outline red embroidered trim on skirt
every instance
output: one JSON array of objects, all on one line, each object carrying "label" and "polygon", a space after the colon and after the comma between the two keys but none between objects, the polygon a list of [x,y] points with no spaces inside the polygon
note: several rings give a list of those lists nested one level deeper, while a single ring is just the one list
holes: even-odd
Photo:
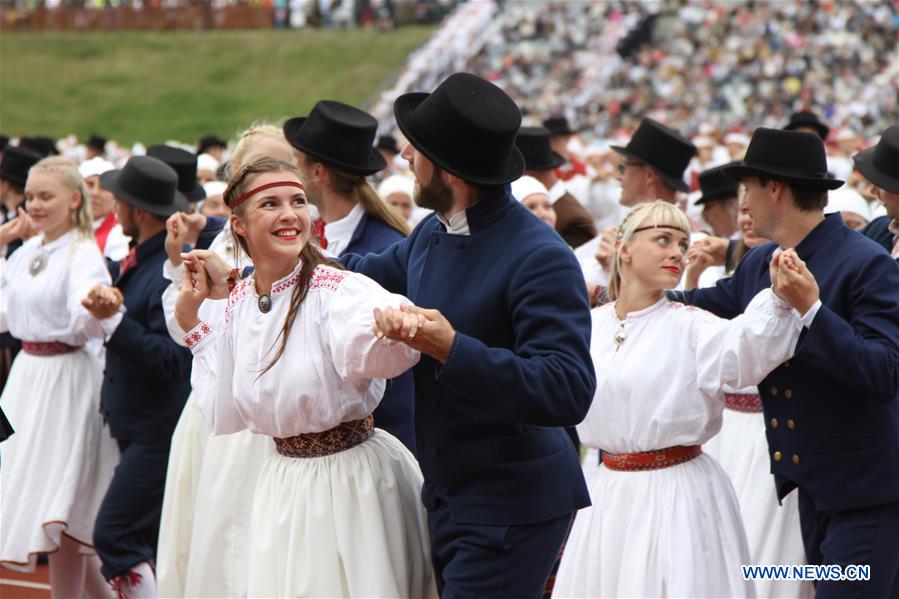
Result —
[{"label": "red embroidered trim on skirt", "polygon": [[274,438],[277,452],[287,457],[302,458],[321,457],[345,451],[366,441],[374,434],[373,417],[370,415],[363,419],[342,423],[331,429],[318,433],[308,433],[286,438]]},{"label": "red embroidered trim on skirt", "polygon": [[734,411],[748,413],[759,413],[763,411],[762,404],[759,395],[755,394],[741,394],[725,393],[725,407]]},{"label": "red embroidered trim on skirt", "polygon": [[71,346],[61,342],[34,342],[22,341],[22,349],[29,354],[39,356],[53,356],[71,353],[77,351],[82,348],[75,346]]},{"label": "red embroidered trim on skirt", "polygon": [[702,453],[700,444],[689,446],[678,446],[646,452],[614,454],[606,452],[602,452],[602,463],[609,469],[619,471],[638,471],[662,469],[683,463],[696,458]]}]

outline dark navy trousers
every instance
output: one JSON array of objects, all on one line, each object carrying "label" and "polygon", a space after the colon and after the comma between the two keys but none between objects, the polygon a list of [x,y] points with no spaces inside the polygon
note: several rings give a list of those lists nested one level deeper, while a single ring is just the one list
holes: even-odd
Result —
[{"label": "dark navy trousers", "polygon": [[112,481],[99,510],[94,531],[94,543],[95,549],[102,562],[102,573],[108,579],[125,574],[138,564],[155,559],[170,446],[156,446],[122,441],[118,441],[121,452],[121,460],[116,469]]},{"label": "dark navy trousers", "polygon": [[812,498],[799,488],[799,510],[803,540],[808,563],[814,565],[840,565],[845,569],[845,565],[870,565],[870,581],[817,581],[816,586],[816,599],[873,598],[889,597],[899,565],[899,503],[848,511],[820,511],[816,509]]},{"label": "dark navy trousers", "polygon": [[452,520],[447,505],[438,498],[425,498],[430,533],[432,558],[440,599],[495,598],[537,599],[543,596],[544,588],[561,546],[567,536],[572,517],[570,513],[552,520],[535,524],[504,526],[459,523]]}]

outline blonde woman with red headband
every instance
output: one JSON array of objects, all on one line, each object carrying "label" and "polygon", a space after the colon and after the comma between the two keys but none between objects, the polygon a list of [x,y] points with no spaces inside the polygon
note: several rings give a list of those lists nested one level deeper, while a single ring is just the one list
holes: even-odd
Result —
[{"label": "blonde woman with red headband", "polygon": [[[191,254],[184,261],[191,274],[185,276],[175,313],[194,354],[193,386],[207,426],[214,436],[245,430],[272,438],[276,451],[264,464],[257,483],[250,524],[247,595],[252,596],[379,597],[426,597],[435,595],[425,512],[419,501],[422,478],[414,458],[396,438],[372,426],[371,414],[384,393],[384,380],[411,368],[420,359],[417,351],[373,333],[375,313],[410,302],[405,298],[389,293],[365,277],[330,267],[309,239],[311,226],[304,190],[295,167],[282,161],[262,157],[249,163],[234,175],[225,194],[235,238],[256,266],[253,275],[237,283],[229,297],[224,324],[217,326],[198,320],[199,304],[221,291],[210,288],[202,254]],[[399,328],[414,336],[419,316],[392,311]]]},{"label": "blonde woman with red headband", "polygon": [[692,230],[685,214],[669,203],[657,201],[634,206],[619,226],[608,293],[614,302],[593,310],[591,351],[597,376],[597,390],[588,415],[577,428],[582,443],[602,451],[602,463],[590,486],[592,506],[578,512],[556,580],[554,597],[743,597],[755,595],[751,583],[743,580],[740,565],[749,563],[748,547],[733,486],[720,466],[700,449],[720,428],[725,404],[722,383],[739,388],[755,384],[794,353],[802,327],[814,319],[815,308],[801,316],[792,306],[813,305],[819,291],[812,275],[791,249],[771,261],[772,288],[759,292],[744,314],[731,321],[667,300],[666,291],[679,285]]}]

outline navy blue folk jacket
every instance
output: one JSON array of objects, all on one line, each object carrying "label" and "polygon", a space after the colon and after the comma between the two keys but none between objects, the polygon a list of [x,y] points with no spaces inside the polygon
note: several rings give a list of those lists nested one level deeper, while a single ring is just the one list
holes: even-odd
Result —
[{"label": "navy blue folk jacket", "polygon": [[[839,214],[829,215],[796,246],[796,251],[817,279],[823,305],[809,329],[801,336],[796,355],[770,373],[759,386],[764,412],[771,465],[780,499],[797,486],[811,495],[818,510],[853,510],[899,501],[899,310],[899,265],[878,245],[844,225]],[[731,278],[719,281],[716,287],[685,292],[681,299],[728,319],[740,314],[758,291],[770,286],[769,264],[776,245],[771,243],[748,252]]]},{"label": "navy blue folk jacket", "polygon": [[163,277],[163,262],[168,259],[164,248],[165,230],[136,247],[138,264],[119,278],[117,262],[111,268],[115,286],[122,291],[127,311],[120,325],[106,343],[106,366],[101,394],[101,408],[114,438],[149,445],[168,445],[190,390],[191,353],[188,349],[180,346],[170,337],[166,325],[162,305],[162,294],[170,282]]},{"label": "navy blue folk jacket", "polygon": [[574,425],[586,417],[595,389],[595,376],[589,351],[591,323],[583,276],[574,255],[554,231],[514,200],[506,188],[499,188],[466,212],[471,236],[450,235],[433,214],[422,221],[409,237],[380,254],[346,256],[342,261],[351,269],[368,275],[390,291],[405,295],[420,307],[438,309],[457,331],[450,357],[444,365],[425,355],[414,369],[418,458],[426,480],[422,498],[427,505],[437,497],[447,503],[453,521],[472,524],[514,525],[540,522],[568,514],[590,504],[577,454],[562,427]]},{"label": "navy blue folk jacket", "polygon": [[[410,370],[388,381],[384,396],[373,414],[375,425],[389,432],[403,442],[410,451],[415,452],[414,402],[414,387],[412,371]],[[341,255],[353,253],[363,255],[384,250],[394,243],[405,238],[403,234],[369,213],[365,213],[356,227],[348,245]]]}]

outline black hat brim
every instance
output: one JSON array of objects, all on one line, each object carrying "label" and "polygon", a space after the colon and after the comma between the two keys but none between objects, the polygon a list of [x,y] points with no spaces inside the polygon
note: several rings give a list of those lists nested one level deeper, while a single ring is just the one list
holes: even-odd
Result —
[{"label": "black hat brim", "polygon": [[317,159],[326,164],[346,173],[363,176],[369,176],[386,168],[387,163],[382,154],[375,148],[371,148],[367,164],[351,164],[338,160],[302,143],[298,139],[298,134],[308,117],[296,117],[288,120],[283,126],[283,132],[288,142],[295,148]]},{"label": "black hat brim", "polygon": [[733,198],[737,197],[736,193],[717,192],[711,194],[703,195],[698,199],[694,203],[694,205],[702,205],[710,203],[715,201]]},{"label": "black hat brim", "polygon": [[189,190],[181,191],[181,192],[189,202],[195,202],[206,199],[206,193],[202,186],[197,183],[193,188]]},{"label": "black hat brim", "polygon": [[899,177],[892,175],[892,176],[880,170],[873,164],[873,160],[876,146],[860,152],[853,156],[853,161],[856,167],[866,179],[875,185],[891,193],[899,193]]},{"label": "black hat brim", "polygon": [[546,162],[534,164],[526,162],[526,169],[539,171],[552,170],[562,166],[566,163],[566,159],[560,154],[554,151],[551,151],[551,159]]},{"label": "black hat brim", "polygon": [[648,166],[669,186],[679,191],[686,193],[690,193],[690,188],[688,184],[681,179],[673,177],[665,173],[644,158],[628,151],[625,147],[617,146],[610,146],[611,149],[627,157],[633,158]]},{"label": "black hat brim", "polygon": [[845,183],[841,180],[818,177],[810,177],[799,175],[786,169],[766,168],[756,167],[744,164],[728,167],[723,167],[723,173],[727,176],[736,180],[747,177],[754,177],[778,180],[804,188],[818,190],[831,190],[839,188]]},{"label": "black hat brim", "polygon": [[172,202],[166,205],[160,205],[147,202],[140,198],[133,195],[119,185],[119,177],[122,171],[120,170],[113,170],[100,175],[100,183],[103,188],[109,191],[117,198],[125,202],[134,207],[138,208],[156,216],[166,218],[177,212],[186,212],[188,209],[188,201],[184,194],[176,190]]},{"label": "black hat brim", "polygon": [[437,149],[426,140],[420,138],[410,129],[411,117],[414,110],[431,94],[420,92],[414,92],[399,96],[394,103],[394,115],[399,128],[410,144],[423,154],[436,165],[468,182],[480,185],[490,186],[507,184],[520,178],[525,170],[525,160],[519,149],[513,145],[504,165],[500,172],[488,177],[462,169],[441,155]]},{"label": "black hat brim", "polygon": [[0,179],[7,180],[12,182],[18,185],[25,186],[27,179],[27,175],[24,179],[17,174],[11,173],[0,168]]}]

